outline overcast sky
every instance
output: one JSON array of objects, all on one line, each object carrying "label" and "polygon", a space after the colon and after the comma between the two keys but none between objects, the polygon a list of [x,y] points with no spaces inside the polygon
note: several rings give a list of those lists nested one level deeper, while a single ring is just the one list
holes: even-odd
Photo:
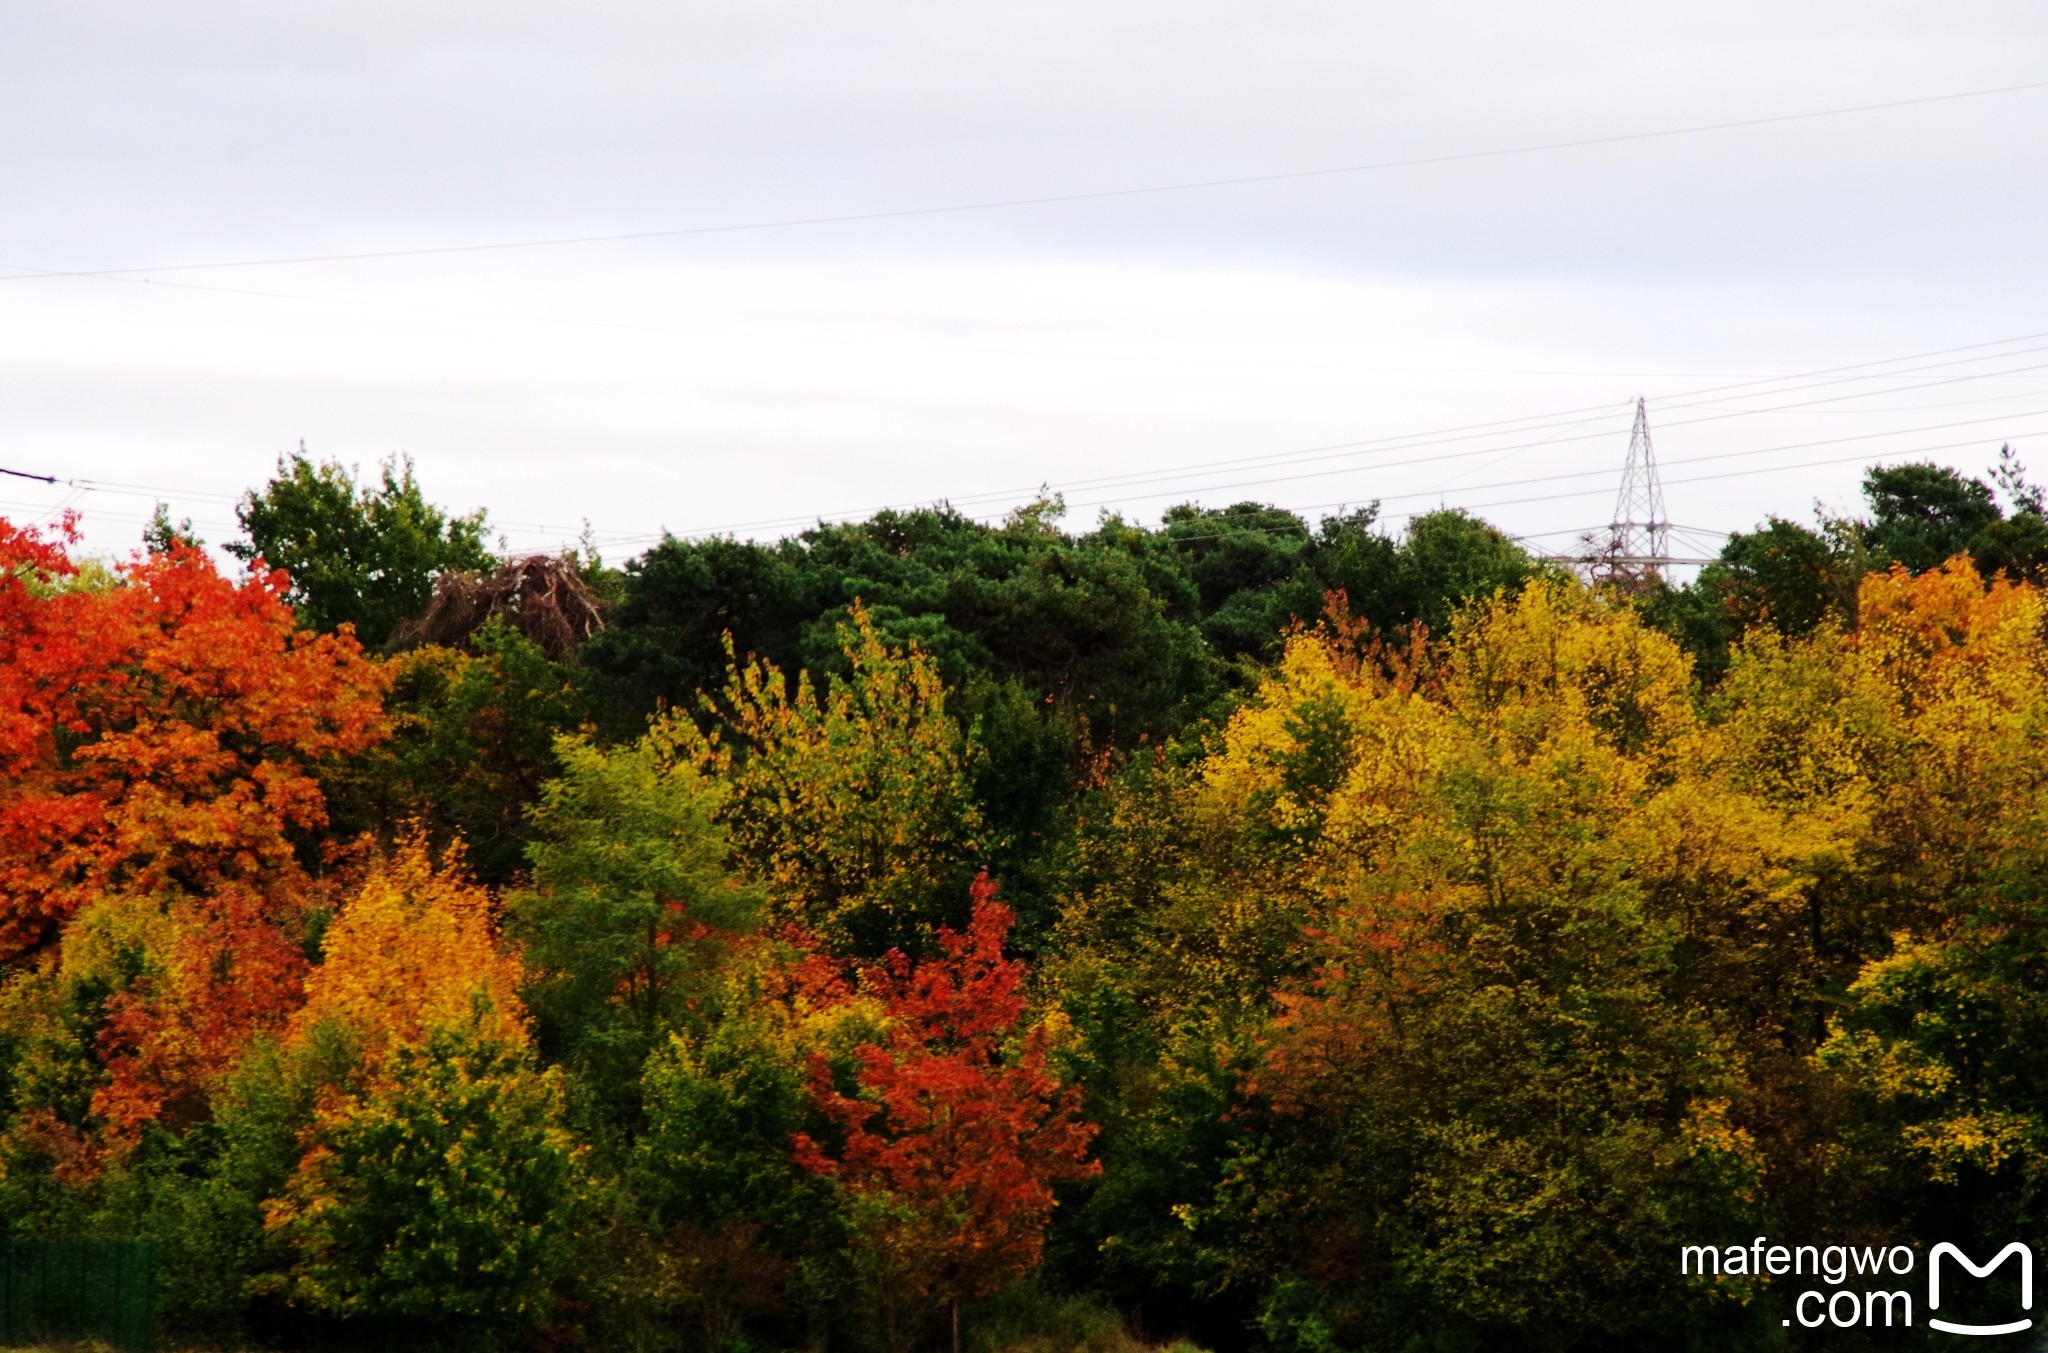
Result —
[{"label": "overcast sky", "polygon": [[[29,519],[71,502],[97,549],[127,550],[157,496],[216,542],[232,533],[232,500],[294,446],[364,466],[405,451],[435,499],[488,510],[514,548],[560,546],[588,520],[617,559],[666,530],[772,535],[807,519],[945,498],[994,514],[1049,485],[1083,526],[1107,507],[1150,521],[1172,502],[1262,499],[1311,510],[1383,500],[1385,516],[1463,504],[1546,546],[1610,519],[1635,395],[1647,395],[1673,519],[1712,531],[1854,505],[1859,459],[1929,457],[1980,472],[2007,439],[2048,468],[2048,88],[1689,135],[1200,190],[843,223],[403,258],[0,281],[0,465],[97,486],[0,482],[0,513]],[[2048,82],[2048,8],[2033,0],[1608,3],[860,3],[177,3],[13,0],[0,7],[0,265],[18,272],[124,269],[685,229],[1123,189],[1607,137]],[[1529,428],[1474,438],[1461,429],[1498,419]]]}]

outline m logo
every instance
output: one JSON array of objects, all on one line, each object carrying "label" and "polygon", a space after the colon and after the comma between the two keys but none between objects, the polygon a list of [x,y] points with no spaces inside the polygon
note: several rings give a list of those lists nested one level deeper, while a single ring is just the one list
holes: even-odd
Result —
[{"label": "m logo", "polygon": [[[1941,1285],[1941,1262],[1944,1255],[1951,1256],[1972,1275],[1979,1278],[1987,1277],[2009,1257],[2018,1256],[2020,1263],[2021,1307],[2031,1311],[2033,1279],[2033,1257],[2027,1245],[2017,1241],[2008,1245],[1986,1264],[1979,1266],[1952,1243],[1943,1242],[1935,1246],[1929,1258],[1929,1311],[1939,1309]],[[1949,1322],[1930,1316],[1928,1323],[1933,1329],[1959,1335],[1999,1335],[2025,1331],[2031,1327],[2031,1318],[1995,1325],[1969,1325]]]}]

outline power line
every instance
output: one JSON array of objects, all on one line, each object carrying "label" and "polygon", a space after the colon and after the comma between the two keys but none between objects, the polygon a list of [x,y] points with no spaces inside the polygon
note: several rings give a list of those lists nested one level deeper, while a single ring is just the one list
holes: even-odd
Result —
[{"label": "power line", "polygon": [[379,260],[671,238],[889,220],[1216,189],[1546,153],[1765,126],[2036,91],[2048,87],[2048,80],[1929,96],[1587,138],[1311,169],[1039,196],[1008,198],[882,211],[811,216],[705,226],[404,249],[289,256],[109,269],[53,270],[0,278],[0,282],[66,277],[104,277],[146,273]]},{"label": "power line", "polygon": [[[1380,470],[1587,441],[1606,434],[1594,432],[1525,441],[1508,448],[1497,445],[1363,467],[1349,466],[1211,484],[1178,482],[1209,472],[1269,466],[1279,468],[1469,442],[1484,436],[1521,435],[1584,422],[1571,416],[1614,406],[1592,407],[1401,436],[1331,444],[1255,457],[1227,459],[1171,469],[1066,482],[1061,491],[1121,489],[1115,496],[1071,505],[1090,507],[1190,493],[1236,491],[1354,472],[1362,467]],[[1759,390],[1751,398],[1787,394],[1868,379],[1885,379],[1960,365],[2048,351],[2048,345],[1866,375],[1839,374],[2021,342],[2048,334],[2030,334],[1987,343],[1974,344],[1742,383],[1749,386],[1779,385],[1816,376],[1835,376],[1777,390]],[[1664,423],[1665,427],[1682,427],[1768,413],[1797,411],[1874,394],[1892,394],[2025,371],[2048,369],[2047,363],[2002,371],[1973,373],[1857,394],[1830,396],[1751,409],[1724,410]],[[863,518],[881,511],[912,509],[930,499],[843,512],[829,512],[707,526],[682,533],[685,538],[816,524],[820,521]],[[1011,500],[1045,487],[1034,486],[945,499],[953,507]],[[1690,398],[1741,387],[1725,386],[1689,392],[1662,407],[1681,409],[1705,407],[1714,402]],[[662,532],[613,537],[610,543],[621,545],[662,538]],[[1157,491],[1129,492],[1162,481],[1171,486]],[[1939,426],[1957,426],[2012,416],[2001,415]],[[1905,435],[1883,432],[1864,436]]]},{"label": "power line", "polygon": [[[1973,440],[1773,465],[1757,469],[1742,469],[1664,480],[1665,484],[1687,484],[1856,463],[1868,463],[1897,457],[1923,455],[1984,444]],[[1598,496],[1609,491],[1603,486],[1542,495],[1530,495],[1460,505],[1460,511],[1474,512],[1486,509]],[[1222,539],[1234,534],[1268,534],[1289,527],[1241,527],[1204,535],[1183,534],[1173,537],[1181,541]],[[1564,534],[1580,535],[1609,528],[1602,526],[1511,535],[1511,540],[1535,539]],[[1346,500],[1286,509],[1298,517],[1304,513],[1340,511],[1351,505]],[[1696,457],[1667,464],[1698,463],[1785,449],[1783,447]],[[1375,524],[1408,520],[1433,510],[1426,507],[1376,516]],[[1607,474],[1605,470],[1545,476],[1514,483],[1540,483]],[[1674,533],[1727,538],[1731,534],[1697,527],[1671,527]],[[2048,427],[2009,434],[2013,438],[2048,434]],[[1405,497],[1434,496],[1432,492],[1412,495],[1395,495],[1389,502]],[[1666,559],[1666,563],[1693,563],[1699,560]],[[1543,557],[1560,559],[1580,557],[1554,554]],[[1507,483],[1479,487],[1509,487]]]},{"label": "power line", "polygon": [[[1867,463],[1889,459],[1895,456],[1922,455],[1983,444],[1975,440],[1912,448],[1889,453],[1857,455],[1692,476],[1664,481],[1668,486],[1706,482],[1749,475],[1761,475],[1824,467],[1840,464]],[[1583,496],[1583,492],[1551,495],[1511,500],[1513,505]],[[2031,429],[2010,435],[2014,437],[2043,435],[2048,429]],[[1510,501],[1475,505],[1479,507],[1506,506]],[[1595,489],[1584,492],[1601,493],[1605,490]]]},{"label": "power line", "polygon": [[[1915,456],[1985,444],[1982,438],[1961,441],[1741,469],[1663,480],[1664,484],[1680,485],[1857,463],[1864,464],[1900,457]],[[1462,511],[1476,512],[1495,508],[1574,499],[1605,494],[1604,486],[1548,494],[1520,496],[1459,505]],[[1826,445],[1859,438],[1840,438],[1827,441],[1713,454],[1668,461],[1672,465],[1696,464],[1779,452],[1804,446]],[[1604,475],[1607,471],[1575,471],[1473,487],[1480,490],[1555,482]],[[1174,538],[1183,542],[1223,538],[1231,534],[1255,534],[1300,527],[1241,527],[1208,535],[1179,535]],[[1352,503],[1342,500],[1280,510],[1300,518],[1305,513],[1347,509]],[[1407,520],[1424,514],[1431,509],[1421,508],[1376,516],[1377,523]],[[1725,537],[1729,534],[1698,527],[1671,527],[1675,533]],[[2048,435],[2048,427],[2001,434],[2001,440]],[[1574,528],[1573,532],[1555,531],[1531,533],[1530,538],[1581,533],[1599,528]],[[1434,490],[1409,495],[1392,495],[1385,502],[1434,495]],[[148,520],[140,515],[107,513],[101,515],[136,521]],[[2048,413],[2045,408],[2013,416],[2037,416]],[[37,509],[44,505],[23,503],[13,505]],[[1668,563],[1686,563],[1699,561],[1670,559]],[[985,521],[994,519],[986,514],[976,519]],[[1902,435],[1898,432],[1866,436]],[[45,476],[23,476],[40,480]]]},{"label": "power line", "polygon": [[[1125,494],[1071,505],[1080,508],[1109,506],[1120,502],[1175,496],[1183,492],[1228,491],[1256,488],[1354,472],[1362,468],[1377,470],[1404,468],[1499,451],[1498,446],[1379,464],[1368,467],[1347,467],[1192,488],[1176,487],[1138,495]],[[1761,449],[1721,453],[1709,458],[1735,457],[1773,453],[1791,449],[1907,435],[1920,432],[1999,422],[2048,410],[2017,412],[1908,429],[1892,429]],[[1510,449],[1517,451],[1588,440],[1606,434],[1590,433],[1526,443]],[[1802,403],[1751,411],[1740,411],[1710,419],[1676,420],[1664,426],[1685,426],[1746,412],[1765,413],[1800,409]],[[1610,471],[1600,469],[1539,476],[1529,480],[1506,481],[1510,484],[1537,482],[1563,477],[1604,476]],[[1432,495],[1441,491],[1436,487],[1382,499],[1386,501]],[[1502,484],[1467,486],[1468,490],[1503,486]],[[1687,458],[1668,463],[1684,464],[1701,458]],[[1809,404],[1828,401],[1805,401]]]},{"label": "power line", "polygon": [[[1336,458],[1331,454],[1364,455],[1431,445],[1453,444],[1471,440],[1489,430],[1499,430],[1499,435],[1543,431],[1574,422],[1574,416],[1614,407],[1609,405],[1593,405],[1549,413],[1380,438],[1331,444],[1251,457],[1238,457],[1163,470],[1102,477],[1065,483],[1064,488],[1127,487],[1181,477],[1207,470],[1311,462],[1318,459]],[[1672,399],[1692,399],[1693,403],[1660,405],[1677,408],[1706,407],[1723,401],[1698,400],[1697,396],[1776,384],[1818,376],[1833,376],[1911,361],[2014,344],[2048,336],[2048,331],[1953,347],[1776,377],[1760,378],[1733,384],[1683,392]],[[1864,377],[1850,376],[1778,392],[1758,391],[1758,394],[1782,393],[1863,379],[1881,379],[1964,363],[1969,360],[1993,360],[2048,350],[2048,345],[2005,353],[1987,354],[1983,357],[1889,372],[1874,372]],[[822,517],[866,516],[889,508],[885,506],[852,513],[832,513],[740,523],[706,529],[712,532],[807,523]],[[1021,494],[1035,492],[1032,486],[977,494],[947,500],[956,504],[1011,499]],[[1263,479],[1238,484],[1202,486],[1210,490],[1253,487],[1285,480]],[[1774,409],[1733,411],[1722,416],[1743,416],[1750,413],[1784,411],[1801,405],[1787,405]],[[1542,442],[1520,444],[1517,450],[1587,438],[1560,438]],[[1486,454],[1501,448],[1491,447],[1440,458],[1447,459],[1465,455]],[[2014,372],[1974,373],[1969,379],[1980,379]],[[1682,420],[1686,424],[1712,419]],[[897,504],[897,508],[913,507],[917,504]],[[1896,393],[1895,389],[1870,393]]]},{"label": "power line", "polygon": [[1663,565],[1668,558],[1670,525],[1649,428],[1645,400],[1639,396],[1635,403],[1635,417],[1614,516],[1604,572],[1610,580],[1632,583],[1645,579],[1661,579]]},{"label": "power line", "polygon": [[[1586,441],[1605,435],[1599,432],[1586,432],[1522,443],[1506,448],[1491,446],[1406,461],[1381,463],[1369,466],[1348,466],[1218,484],[1169,487],[1155,492],[1119,495],[1117,499],[1104,501],[1130,501],[1175,496],[1184,492],[1216,492],[1253,488],[1362,471],[1366,469],[1380,470],[1497,453],[1504,450],[1519,451]],[[1867,395],[1841,395],[1752,409],[1729,410],[1694,418],[1666,422],[1665,427],[1682,427],[1759,414],[1809,410],[1816,406]],[[1926,388],[1979,378],[1972,374],[1897,388],[1901,391]],[[1374,454],[1408,447],[1390,447],[1374,450],[1343,453],[1348,456]],[[1436,445],[1469,439],[1460,438],[1409,445]],[[2011,415],[1996,415],[1966,422],[1996,421]],[[2020,370],[2048,370],[2048,362]],[[1680,403],[1672,406],[1680,409],[1698,406]],[[1813,386],[1797,388],[1815,388],[1836,382],[1820,382]],[[1898,435],[1891,432],[1865,435]],[[1292,464],[1310,463],[1308,458]],[[1310,459],[1335,459],[1331,456]]]},{"label": "power line", "polygon": [[[2048,407],[1978,419],[1838,437],[1664,460],[1666,466],[1679,466],[1779,454],[1791,451],[1946,430],[1989,422],[2048,415]],[[1474,492],[1607,476],[1612,472],[1606,467],[1586,470],[1564,471],[1468,486],[1466,490]],[[1976,438],[1924,448],[1919,450],[1949,450],[2028,434],[1998,434],[1992,437]],[[1433,488],[1378,497],[1378,502],[1398,502],[1436,496],[1440,490]],[[1876,451],[1845,459],[1850,460],[1872,460],[1920,453],[1916,450],[1900,451]],[[1073,505],[1081,508],[1111,506],[1118,500],[1109,499]],[[1843,463],[1843,457],[1814,464]]]},{"label": "power line", "polygon": [[[1108,507],[1137,498],[1153,498],[1205,491],[1241,490],[1353,472],[1359,469],[1392,470],[1479,455],[1497,455],[1586,440],[1605,434],[1589,433],[1522,443],[1504,449],[1497,446],[1378,463],[1369,467],[1342,467],[1284,476],[1269,476],[1217,485],[1180,485],[1145,494],[1120,493],[1113,496],[1071,504],[1075,508]],[[1962,428],[2048,413],[2048,409],[2033,409],[1908,428],[1894,428],[1814,440],[1676,459],[1666,463],[1678,465],[1783,453],[1789,451]],[[18,476],[71,487],[83,492],[108,492],[142,497],[161,496],[231,502],[236,500],[229,495],[205,494],[167,487],[77,478],[65,479],[16,471]],[[1702,418],[1677,420],[1666,426],[1681,426],[1755,414],[1803,410],[1845,397],[1833,396],[1815,400],[1804,400],[1758,409],[1720,411]],[[1604,477],[1609,471],[1597,469],[1568,471],[1467,486],[1467,492],[1556,482],[1577,478]],[[822,519],[826,514],[741,524],[737,527],[711,527],[685,533],[697,537],[720,534],[745,527],[787,524],[810,525]],[[622,547],[643,540],[659,540],[665,533],[640,533],[600,536],[597,543]],[[1439,486],[1413,492],[1379,496],[1377,502],[1397,502],[1436,495]],[[1448,438],[1436,441],[1412,440],[1399,445],[1376,448],[1382,453],[1402,449],[1414,449],[1466,439]],[[1114,477],[1093,481],[1081,481],[1068,487],[1099,486],[1112,489],[1132,487]],[[571,529],[543,523],[504,523],[502,527],[517,527],[543,532]],[[948,500],[947,506],[973,505],[997,495],[982,495],[975,498]],[[1975,378],[1973,373],[1921,385],[1954,383]],[[878,508],[845,516],[869,516],[888,508]],[[1965,442],[1948,444],[1935,450],[1973,444]],[[1905,451],[1853,458],[1865,460]],[[1909,368],[1905,374],[1933,367]],[[1812,388],[1837,382],[1816,382]],[[2008,374],[1995,372],[1981,375]]]},{"label": "power line", "polygon": [[[1923,455],[1985,444],[1980,440],[1963,441],[1807,461],[1779,464],[1664,480],[1666,486],[1706,482],[1745,476],[1755,476],[1839,465],[1877,462],[1899,457]],[[1604,486],[1553,494],[1525,496],[1463,505],[1465,510],[1479,510],[1602,495],[1609,491]],[[2048,435],[2048,427],[2006,434],[2008,438]],[[1422,514],[1426,509],[1391,514],[1382,520],[1402,520]],[[1315,511],[1325,504],[1296,510]],[[1694,461],[1716,458],[1700,457]]]},{"label": "power line", "polygon": [[[1583,426],[1590,419],[1570,417],[1586,410],[1576,409],[1323,447],[1209,462],[1194,466],[1070,482],[1068,489],[1128,490],[1151,483],[1256,466],[1283,468],[1329,458],[1374,455],[1554,429],[1560,425]],[[2048,335],[2044,332],[1933,350],[1683,392],[1669,408],[1705,408],[1726,402],[1725,391],[1751,389],[1750,399],[1867,380],[1895,381],[1899,376],[2047,351],[2048,346],[1991,352]],[[1437,454],[1363,467],[1349,466],[1218,484],[1181,484],[1157,492],[1133,495],[1127,492],[1074,506],[1099,507],[1138,498],[1256,488],[1370,468],[1384,470],[1484,455],[1501,459],[1524,450],[1587,440],[1602,433],[1587,433]],[[1818,405],[2038,370],[2037,365],[2007,370],[1970,372],[1937,380],[1747,409],[1718,409],[1699,418],[1675,420],[1664,426],[1683,426],[1757,414],[1811,409]],[[17,477],[94,492],[233,502],[237,497],[160,486],[6,471]],[[2042,412],[2030,410],[1905,429],[1892,429],[1746,451],[1728,452],[1705,459],[1754,455],[1969,426]],[[824,519],[871,515],[887,507],[846,514],[818,514],[701,528],[684,534],[698,537],[760,527],[812,525]],[[598,544],[620,547],[663,538],[668,532],[600,534]],[[1472,486],[1479,490],[1607,473],[1603,471],[1584,471]],[[948,500],[948,506],[967,506],[1014,497],[1024,489]],[[541,523],[500,523],[544,532],[578,530]],[[1899,365],[1958,353],[1978,355],[1905,367]],[[1382,502],[1435,494],[1434,488],[1416,493],[1381,497]],[[1701,458],[1691,458],[1669,463],[1685,464]],[[1601,411],[1615,406],[1588,406]]]}]

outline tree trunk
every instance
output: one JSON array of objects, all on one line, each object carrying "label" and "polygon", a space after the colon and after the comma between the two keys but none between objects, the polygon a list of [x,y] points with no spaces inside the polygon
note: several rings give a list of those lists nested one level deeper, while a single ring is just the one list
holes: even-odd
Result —
[{"label": "tree trunk", "polygon": [[961,1353],[960,1314],[960,1304],[957,1297],[950,1302],[951,1312],[951,1343],[952,1353]]}]

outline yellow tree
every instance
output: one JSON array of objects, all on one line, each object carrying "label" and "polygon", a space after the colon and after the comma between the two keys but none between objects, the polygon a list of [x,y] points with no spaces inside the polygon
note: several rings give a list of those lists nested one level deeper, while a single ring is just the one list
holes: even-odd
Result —
[{"label": "yellow tree", "polygon": [[1242,1135],[1211,1202],[1186,1206],[1185,1217],[1237,1274],[1266,1284],[1270,1335],[1360,1340],[1417,1318],[1487,1340],[1528,1328],[1624,1331],[1692,1304],[1653,1259],[1680,1230],[1745,1222],[1757,1161],[1732,1111],[1743,1090],[1741,1062],[1685,995],[1690,947],[1683,870],[1714,858],[1746,877],[1756,856],[1720,838],[1766,827],[1693,777],[1700,732],[1685,655],[1632,614],[1570,584],[1541,581],[1468,607],[1435,651],[1366,654],[1329,633],[1300,634],[1206,760],[1197,812],[1212,833],[1262,842],[1265,860],[1287,859],[1308,911],[1309,971],[1283,978],[1258,1063],[1231,1113]]},{"label": "yellow tree", "polygon": [[2042,793],[2048,781],[2048,647],[2043,638],[2048,606],[2032,586],[1982,581],[1965,557],[1914,578],[1899,570],[1865,579],[1859,601],[1860,628],[1831,654],[1839,684],[1856,692],[1854,723],[1836,714],[1829,721],[1856,772],[1858,814],[1843,870],[1847,883],[1817,925],[1829,969],[1848,989],[1822,1009],[1828,1030],[1817,1060],[1850,1090],[1850,1111],[1836,1134],[1848,1146],[1833,1182],[1872,1192],[1874,1208],[1983,1232],[2032,1225],[2048,1178],[2048,1121],[2038,1090],[2048,1070],[2048,962]]},{"label": "yellow tree", "polygon": [[1700,744],[1704,775],[1778,820],[1781,848],[1801,882],[1772,902],[1780,914],[1770,938],[1780,953],[1799,960],[1778,998],[1781,1023],[1808,1048],[1824,1036],[1827,1014],[1862,964],[1885,957],[1899,932],[1926,935],[1945,922],[1957,897],[1980,885],[2026,822],[2032,788],[2048,781],[2048,756],[2036,731],[2048,713],[2048,675],[2041,641],[2042,601],[2032,589],[1999,580],[1987,589],[1966,558],[1916,577],[1899,570],[1864,578],[1853,632],[1829,625],[1800,640],[1755,635],[1734,653],[1728,677],[1709,704],[1710,733]]},{"label": "yellow tree", "polygon": [[469,1027],[491,1041],[523,1046],[527,1040],[524,1009],[518,995],[523,973],[519,959],[498,942],[490,894],[461,875],[459,854],[437,865],[421,838],[404,840],[393,855],[374,866],[323,937],[321,964],[308,980],[306,1002],[293,1021],[293,1039],[303,1042],[317,1026],[331,1021],[360,1045],[364,1061],[372,1066],[394,1045],[420,1043],[434,1028]]},{"label": "yellow tree", "polygon": [[923,927],[954,912],[983,845],[983,825],[971,782],[979,750],[946,710],[946,692],[934,662],[917,645],[894,649],[877,634],[865,610],[856,604],[839,633],[847,674],[816,681],[807,670],[792,680],[765,660],[735,661],[717,710],[720,725],[709,738],[677,716],[656,725],[656,733],[728,780],[732,791],[719,811],[739,855],[768,887],[770,908],[837,947],[873,953],[918,939]]},{"label": "yellow tree", "polygon": [[313,1083],[312,1116],[300,1135],[301,1157],[279,1194],[265,1203],[265,1228],[289,1260],[275,1284],[290,1300],[334,1315],[427,1317],[489,1328],[529,1324],[544,1312],[551,1283],[567,1261],[576,1196],[577,1150],[564,1126],[560,1074],[535,1067],[520,998],[521,964],[497,942],[487,894],[463,877],[454,861],[437,866],[416,837],[373,871],[326,936],[322,964],[308,981],[308,998],[290,1033],[286,1071]]}]

